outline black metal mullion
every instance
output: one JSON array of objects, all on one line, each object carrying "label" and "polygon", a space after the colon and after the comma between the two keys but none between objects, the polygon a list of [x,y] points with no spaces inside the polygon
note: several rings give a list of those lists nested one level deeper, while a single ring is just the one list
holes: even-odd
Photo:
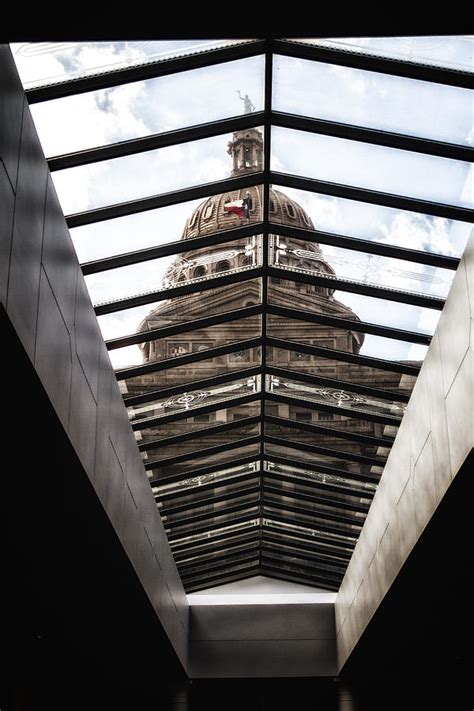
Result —
[{"label": "black metal mullion", "polygon": [[201,450],[197,450],[173,457],[145,463],[145,469],[159,470],[165,467],[172,466],[190,461],[197,458],[208,457],[224,452],[233,450],[259,443],[261,439],[260,435],[249,437],[205,448]]},{"label": "black metal mullion", "polygon": [[[337,514],[332,511],[327,511],[319,509],[312,509],[282,500],[277,501],[265,497],[265,494],[278,496],[283,499],[286,495],[289,499],[298,497],[292,497],[290,493],[286,494],[280,490],[273,491],[268,486],[264,486],[264,491],[263,506],[271,507],[273,506],[278,509],[287,510],[301,516],[306,516],[313,519],[322,519],[331,523],[338,524],[342,526],[357,526],[361,529],[366,518],[361,518],[353,517],[349,515]],[[332,504],[328,508],[333,509]]]},{"label": "black metal mullion", "polygon": [[208,427],[203,427],[197,430],[193,430],[169,437],[151,441],[137,443],[139,451],[148,451],[156,449],[161,449],[174,446],[179,445],[187,441],[209,436],[214,436],[229,431],[243,427],[252,426],[260,422],[260,415],[248,417],[214,426]]},{"label": "black metal mullion", "polygon": [[185,589],[186,593],[201,592],[217,585],[231,582],[235,582],[246,579],[252,575],[257,575],[260,571],[260,566],[257,564],[246,569],[241,570],[219,575],[206,577],[206,580],[199,583],[193,584],[189,582],[186,582]]},{"label": "black metal mullion", "polygon": [[313,585],[333,592],[338,590],[340,586],[340,581],[336,582],[321,575],[320,576],[304,574],[300,573],[296,570],[289,570],[278,566],[276,560],[271,563],[262,560],[261,570],[260,574],[274,579]]},{"label": "black metal mullion", "polygon": [[264,492],[299,501],[305,501],[309,503],[319,504],[328,507],[360,513],[367,514],[370,506],[366,504],[351,503],[346,500],[330,498],[313,493],[304,492],[294,489],[286,489],[280,486],[275,486],[275,481],[265,482],[264,483]]},{"label": "black metal mullion", "polygon": [[159,133],[138,138],[110,144],[75,152],[50,157],[47,160],[50,171],[60,170],[127,156],[171,146],[212,137],[236,131],[259,126],[263,119],[263,111],[234,117]]},{"label": "black metal mullion", "polygon": [[319,555],[332,560],[340,558],[342,563],[346,566],[349,562],[352,555],[351,551],[342,549],[330,550],[323,546],[319,546],[312,538],[308,538],[306,541],[301,538],[296,541],[291,539],[286,533],[282,532],[277,534],[267,529],[264,532],[264,541],[278,545],[289,547],[295,546],[298,550],[306,552],[310,554]]},{"label": "black metal mullion", "polygon": [[[188,493],[188,501],[181,504],[159,506],[159,510],[161,515],[166,517],[173,516],[179,513],[188,513],[197,509],[243,497],[259,492],[259,486],[251,485],[240,489],[231,491],[218,495],[213,495],[207,496],[202,499],[195,499],[191,493]],[[211,516],[217,512],[206,512],[206,516]]]},{"label": "black metal mullion", "polygon": [[262,553],[262,562],[270,561],[269,564],[277,567],[280,566],[290,574],[298,574],[303,577],[307,574],[310,579],[320,576],[324,576],[327,580],[340,583],[344,575],[344,571],[340,571],[328,570],[322,567],[315,566],[315,567],[306,565],[302,563],[289,560],[283,556],[280,557],[274,553],[267,550]]},{"label": "black metal mullion", "polygon": [[247,455],[244,457],[240,457],[237,463],[234,459],[205,467],[201,467],[196,470],[189,470],[176,475],[166,476],[159,478],[149,480],[150,486],[154,487],[171,483],[177,483],[200,476],[204,476],[208,474],[219,472],[237,466],[241,466],[252,463],[255,463],[259,458],[255,455]]},{"label": "black metal mullion", "polygon": [[268,369],[268,373],[279,378],[284,378],[329,388],[335,388],[341,390],[349,391],[368,396],[390,401],[395,401],[407,403],[410,398],[410,394],[402,391],[398,392],[375,387],[368,386],[357,383],[320,376],[314,373],[308,373],[289,370],[285,368],[270,366]]},{"label": "black metal mullion", "polygon": [[346,362],[386,371],[414,376],[418,375],[421,366],[396,361],[386,360],[368,356],[327,348],[287,340],[273,337],[267,337],[267,343],[273,347],[295,352],[300,352],[305,353],[329,360]]},{"label": "black metal mullion", "polygon": [[[365,519],[359,523],[351,521],[343,521],[341,517],[333,516],[326,512],[316,511],[311,511],[291,504],[269,500],[264,498],[263,503],[264,511],[268,508],[276,509],[279,512],[289,513],[298,516],[304,516],[310,519],[315,527],[322,531],[339,535],[352,537],[357,539]],[[302,518],[296,518],[292,521],[299,525],[304,525]],[[359,526],[359,531],[348,530],[349,526]],[[335,522],[333,526],[329,525],[331,522]],[[348,526],[347,530],[344,526]]]},{"label": "black metal mullion", "polygon": [[290,467],[295,467],[304,470],[315,471],[313,472],[331,475],[345,479],[350,479],[354,481],[358,481],[363,483],[378,484],[380,480],[380,475],[366,474],[359,472],[354,472],[330,466],[317,463],[306,462],[300,460],[288,459],[282,456],[267,453],[265,457],[266,461]]},{"label": "black metal mullion", "polygon": [[[203,556],[198,560],[181,565],[177,562],[178,571],[182,577],[191,576],[201,569],[205,567],[205,570],[211,572],[216,569],[219,569],[223,562],[233,565],[238,565],[247,560],[249,556],[245,556],[246,550],[243,550],[230,552],[214,558],[211,554],[206,557]],[[258,539],[250,544],[247,550],[248,553],[256,553],[258,546]]]},{"label": "black metal mullion", "polygon": [[302,397],[294,398],[285,395],[266,392],[267,399],[275,402],[301,406],[319,412],[325,412],[344,416],[350,419],[355,419],[398,427],[401,422],[400,418],[353,409],[345,408],[317,402]]},{"label": "black metal mullion", "polygon": [[202,555],[208,555],[227,550],[231,550],[240,546],[246,545],[247,543],[251,544],[259,540],[259,534],[257,529],[253,528],[251,533],[250,533],[241,540],[235,540],[225,541],[221,545],[214,546],[210,544],[201,546],[203,550],[194,551],[193,548],[189,549],[178,550],[174,552],[174,557],[177,564],[188,558],[198,557]]},{"label": "black metal mullion", "polygon": [[[141,365],[115,370],[117,380],[123,380],[147,374],[159,372],[198,362],[205,360],[209,360],[219,356],[226,355],[238,351],[251,349],[261,345],[261,336],[255,338],[247,339],[201,351],[158,361],[154,361]],[[192,382],[189,387],[192,388]]]},{"label": "black metal mullion", "polygon": [[[171,548],[174,555],[183,552],[188,552],[207,545],[211,546],[215,543],[221,541],[228,541],[236,538],[240,536],[247,536],[258,531],[258,526],[251,525],[246,528],[227,531],[215,535],[210,538],[205,537],[199,540],[193,541],[181,542],[179,538],[170,541]],[[233,520],[232,525],[235,523],[246,523],[257,518],[253,515],[247,515]],[[184,538],[190,534],[184,534]]]},{"label": "black metal mullion", "polygon": [[281,437],[277,437],[264,434],[265,443],[294,450],[301,452],[307,452],[324,456],[330,458],[336,458],[356,464],[365,464],[369,466],[376,466],[383,467],[386,462],[386,458],[366,455],[360,455],[356,453],[335,450],[303,442],[295,441],[291,441]]},{"label": "black metal mullion", "polygon": [[269,276],[281,279],[348,292],[385,300],[438,310],[442,310],[445,302],[444,298],[413,292],[403,291],[390,287],[379,286],[330,276],[320,276],[316,273],[299,272],[285,267],[269,267],[268,272]]},{"label": "black metal mullion", "polygon": [[237,565],[245,565],[249,564],[255,560],[258,560],[258,553],[252,552],[246,557],[238,561],[233,560],[229,561],[224,560],[223,562],[217,563],[214,565],[209,565],[209,567],[200,571],[192,570],[188,572],[184,571],[180,573],[184,584],[190,579],[193,580],[199,579],[203,577],[206,578],[211,573],[218,571],[226,570],[228,568]]},{"label": "black metal mullion", "polygon": [[[332,559],[327,559],[317,556],[311,557],[296,551],[288,550],[280,550],[272,545],[264,542],[264,548],[270,557],[274,557],[284,563],[291,565],[301,565],[297,562],[288,560],[288,558],[296,558],[301,561],[302,568],[310,568],[314,571],[321,564],[321,572],[326,572],[330,575],[344,575],[347,566],[347,562],[341,561],[335,561]],[[322,566],[333,566],[337,570],[327,570]],[[283,559],[276,558],[281,555]]]},{"label": "black metal mullion", "polygon": [[261,267],[249,268],[245,267],[234,273],[223,274],[217,277],[213,277],[208,280],[196,283],[183,283],[183,285],[155,291],[148,292],[134,296],[102,303],[95,305],[94,309],[97,316],[113,313],[144,305],[150,304],[160,301],[165,301],[193,294],[201,293],[219,288],[244,282],[262,276],[262,271]]},{"label": "black metal mullion", "polygon": [[180,203],[233,191],[257,185],[262,182],[262,173],[250,173],[244,175],[212,183],[194,186],[160,194],[96,208],[66,216],[66,222],[69,228],[76,227],[133,214]]},{"label": "black metal mullion", "polygon": [[106,346],[109,351],[131,345],[168,338],[171,336],[179,335],[214,326],[223,325],[239,320],[261,315],[262,311],[262,305],[258,304],[257,305],[246,307],[229,312],[226,312],[208,317],[196,319],[188,322],[184,321],[174,324],[113,339],[106,341]]},{"label": "black metal mullion", "polygon": [[156,502],[164,502],[171,501],[194,495],[197,491],[202,493],[210,491],[215,491],[222,488],[256,479],[260,476],[258,471],[253,472],[249,471],[236,475],[230,475],[229,478],[203,484],[196,483],[194,486],[187,487],[186,489],[169,492],[165,490],[164,492],[154,492],[154,497]]},{"label": "black metal mullion", "polygon": [[[192,530],[173,532],[168,532],[167,535],[169,542],[173,542],[178,541],[184,538],[198,534],[209,533],[214,530],[222,529],[234,525],[257,519],[259,515],[257,511],[230,519],[227,521],[222,521],[211,523],[206,523],[205,525],[197,527]],[[257,504],[252,507],[257,508],[259,504]]]},{"label": "black metal mullion", "polygon": [[[319,525],[313,525],[309,522],[300,523],[296,520],[278,513],[273,512],[265,514],[265,518],[273,523],[296,524],[312,532],[311,533],[299,531],[296,529],[278,530],[278,534],[291,536],[299,540],[303,540],[307,543],[315,542],[326,545],[333,548],[349,551],[351,556],[357,541],[357,536],[351,541],[335,539],[324,535],[324,532]],[[327,533],[335,535],[342,535],[332,529]],[[264,528],[264,532],[269,531],[276,532],[270,528]]]},{"label": "black metal mullion", "polygon": [[289,174],[271,171],[270,178],[272,184],[284,187],[294,188],[320,194],[329,195],[346,199],[394,208],[396,209],[432,215],[449,219],[470,222],[474,222],[474,210],[467,208],[424,200],[352,186]]},{"label": "black metal mullion", "polygon": [[247,42],[219,48],[201,51],[197,53],[162,60],[146,62],[134,66],[121,68],[105,72],[100,72],[81,77],[25,90],[30,104],[98,90],[159,77],[223,63],[249,57],[256,56],[264,52],[266,44],[263,40],[252,42]]},{"label": "black metal mullion", "polygon": [[276,305],[269,305],[267,309],[268,314],[277,316],[281,318],[287,318],[320,325],[325,325],[350,331],[360,332],[392,339],[429,346],[431,342],[431,336],[421,333],[408,331],[361,321],[355,321],[325,314],[300,311]]},{"label": "black metal mullion", "polygon": [[[166,530],[178,528],[196,523],[200,523],[204,521],[214,521],[215,519],[225,517],[231,514],[240,512],[252,508],[258,507],[260,502],[259,497],[256,500],[233,505],[228,507],[227,509],[208,512],[198,514],[173,521],[164,520],[163,524]],[[220,522],[220,526],[227,524],[232,523],[232,519],[228,521]],[[191,535],[198,531],[194,530],[187,532]]]},{"label": "black metal mullion", "polygon": [[329,438],[335,438],[376,447],[390,448],[394,442],[394,438],[386,435],[379,437],[353,432],[349,432],[312,423],[301,422],[296,420],[290,420],[280,417],[269,415],[265,415],[265,422],[280,427],[287,427],[310,433],[319,434]]},{"label": "black metal mullion", "polygon": [[396,133],[374,128],[365,127],[281,112],[272,111],[272,124],[281,127],[324,135],[402,150],[414,152],[456,160],[471,162],[474,158],[474,149],[460,144],[453,144],[437,140]]},{"label": "black metal mullion", "polygon": [[182,421],[194,416],[214,412],[219,410],[251,403],[258,400],[260,396],[259,392],[246,395],[227,400],[200,406],[190,410],[184,410],[177,413],[173,413],[159,417],[151,417],[146,419],[130,422],[133,431],[147,429],[169,423]]},{"label": "black metal mullion", "polygon": [[424,81],[472,89],[474,80],[472,74],[459,70],[445,67],[431,66],[426,63],[416,63],[401,59],[383,57],[364,53],[349,49],[342,49],[335,47],[312,45],[292,40],[275,39],[271,41],[272,51],[276,54],[343,66]]},{"label": "black metal mullion", "polygon": [[325,481],[319,481],[315,479],[306,478],[302,475],[296,473],[288,474],[272,470],[265,470],[265,478],[271,483],[276,481],[291,484],[294,486],[305,486],[314,490],[318,491],[334,493],[341,496],[349,496],[357,498],[362,498],[371,501],[376,491],[370,489],[366,490],[352,488],[349,483],[345,486],[341,484],[337,486]]}]

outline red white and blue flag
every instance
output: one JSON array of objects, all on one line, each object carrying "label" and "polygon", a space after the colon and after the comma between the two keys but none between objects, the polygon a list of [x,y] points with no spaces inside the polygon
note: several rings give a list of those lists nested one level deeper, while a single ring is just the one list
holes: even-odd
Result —
[{"label": "red white and blue flag", "polygon": [[244,199],[240,199],[228,202],[224,204],[224,209],[227,214],[235,214],[243,218],[249,218],[249,197]]}]

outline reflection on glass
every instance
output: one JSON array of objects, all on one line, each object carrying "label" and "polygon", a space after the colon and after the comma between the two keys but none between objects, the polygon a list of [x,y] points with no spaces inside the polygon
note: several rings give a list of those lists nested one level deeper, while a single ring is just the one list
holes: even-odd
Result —
[{"label": "reflection on glass", "polygon": [[275,110],[348,124],[405,134],[454,143],[469,144],[472,136],[472,93],[467,89],[368,71],[327,63],[323,63],[290,57],[274,56],[273,106]]},{"label": "reflection on glass", "polygon": [[[189,284],[199,284],[224,275],[246,272],[261,265],[262,257],[262,239],[259,234],[248,238],[198,250],[192,250],[179,254],[130,265],[86,276],[85,279],[91,298],[96,305],[152,292],[172,289]],[[205,301],[205,294],[200,298]],[[167,310],[163,309],[163,317]]]},{"label": "reflection on glass", "polygon": [[141,406],[133,406],[128,409],[129,418],[132,424],[138,422],[143,423],[143,427],[147,427],[147,420],[164,417],[171,414],[186,413],[198,408],[223,402],[245,395],[255,394],[260,391],[260,376],[253,376],[243,380],[239,380],[202,390],[191,391],[164,399],[159,399]]},{"label": "reflection on glass", "polygon": [[406,406],[400,402],[380,400],[373,397],[361,395],[357,393],[342,389],[312,386],[308,384],[287,379],[282,379],[272,375],[266,375],[265,388],[266,392],[291,398],[297,400],[303,400],[339,408],[342,412],[349,410],[371,414],[382,414],[399,421],[405,412]]},{"label": "reflection on glass", "polygon": [[352,186],[430,201],[468,207],[472,206],[474,199],[472,188],[472,166],[465,162],[338,138],[278,127],[272,127],[272,170],[344,185]]},{"label": "reflection on glass", "polygon": [[298,43],[305,43],[349,51],[403,60],[415,63],[427,64],[456,69],[464,71],[473,72],[474,40],[471,36],[450,36],[377,37],[314,39],[298,39]]},{"label": "reflection on glass", "polygon": [[366,490],[369,498],[376,489],[376,485],[368,482],[362,482],[351,479],[349,471],[345,477],[336,475],[318,472],[301,468],[296,466],[273,463],[274,462],[265,462],[264,467],[266,472],[282,473],[288,476],[295,478],[295,485],[300,478],[306,480],[308,484],[313,483],[322,485],[329,484],[333,487],[341,487],[341,489],[354,488],[358,490]]},{"label": "reflection on glass", "polygon": [[293,524],[285,522],[272,520],[270,513],[263,520],[263,528],[274,529],[281,532],[285,531],[289,533],[296,532],[305,534],[305,536],[322,538],[326,539],[329,545],[336,545],[340,542],[355,544],[355,534],[349,535],[342,533],[323,531],[317,528],[317,524],[312,528],[301,525]]},{"label": "reflection on glass", "polygon": [[227,517],[224,521],[217,522],[212,516],[211,521],[202,521],[189,524],[184,523],[176,527],[172,528],[165,526],[165,530],[167,534],[172,534],[174,539],[175,536],[179,536],[179,539],[187,533],[191,533],[193,530],[200,529],[207,530],[208,526],[212,526],[216,523],[223,526],[226,524],[232,524],[232,521],[237,518],[248,515],[253,516],[257,515],[256,508],[258,511],[258,501],[253,502],[255,503],[249,502],[247,506],[241,510],[230,514],[226,513],[225,508],[221,511],[216,511],[215,516],[220,518]]},{"label": "reflection on glass", "polygon": [[[462,255],[472,228],[472,224],[439,217],[351,200],[297,189],[285,188],[285,193],[291,197],[311,215],[318,231],[334,233],[356,238],[375,241],[397,246],[457,257]],[[269,215],[273,222],[285,223],[284,214],[275,211]]]},{"label": "reflection on glass", "polygon": [[[265,444],[265,453],[272,457],[282,457],[289,462],[293,462],[297,458],[299,466],[304,467],[305,464],[317,467],[319,466],[326,471],[328,467],[333,470],[346,471],[348,476],[368,473],[382,475],[384,460],[381,461],[381,466],[349,461],[338,458],[337,453],[324,455],[319,453],[307,452],[302,449],[300,450],[298,445],[301,443],[303,447],[307,443],[312,444],[312,437],[310,442],[309,432],[307,433],[305,441],[301,436],[293,442],[285,443],[282,438],[281,445],[275,444]],[[358,452],[354,451],[354,457],[357,457]],[[326,440],[326,445],[330,444]]]},{"label": "reflection on glass", "polygon": [[16,43],[11,45],[14,58],[21,78],[25,88],[64,81],[90,75],[172,58],[212,50],[253,40],[227,40],[183,40],[99,42],[48,42]]},{"label": "reflection on glass", "polygon": [[[234,86],[245,86],[257,111],[263,109],[263,57],[252,57],[245,59],[127,84],[75,95],[33,105],[32,112],[45,155],[48,157],[171,131],[188,126],[225,119],[242,113],[242,104]],[[52,131],[50,126],[61,123],[62,131]]]}]

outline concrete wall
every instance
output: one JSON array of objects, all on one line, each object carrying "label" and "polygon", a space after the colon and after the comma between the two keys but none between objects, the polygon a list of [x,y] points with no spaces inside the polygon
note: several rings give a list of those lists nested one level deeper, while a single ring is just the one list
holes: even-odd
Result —
[{"label": "concrete wall", "polygon": [[336,600],[336,624],[339,670],[344,665],[459,470],[474,446],[474,235],[472,235],[453,282],[448,298],[419,376],[380,483]]},{"label": "concrete wall", "polygon": [[0,298],[14,327],[97,494],[182,664],[187,665],[188,608],[187,601],[148,482],[107,352],[66,225],[9,48],[0,45]]},{"label": "concrete wall", "polygon": [[240,678],[333,676],[336,672],[336,647],[335,640],[334,607],[332,603],[315,604],[239,605],[194,605],[190,607],[189,671],[191,678]]}]

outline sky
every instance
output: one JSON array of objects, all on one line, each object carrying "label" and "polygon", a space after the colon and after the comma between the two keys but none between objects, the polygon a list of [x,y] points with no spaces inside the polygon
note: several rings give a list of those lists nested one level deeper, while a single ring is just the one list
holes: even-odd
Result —
[{"label": "sky", "polygon": [[[47,157],[238,115],[244,110],[238,92],[248,93],[257,110],[263,109],[264,58],[256,57],[33,105],[32,114]],[[467,145],[473,145],[473,103],[467,90],[278,56],[274,64],[273,109],[281,111]],[[472,170],[467,163],[275,127],[272,131],[272,170],[447,203],[473,207]],[[231,168],[226,135],[53,173],[54,182],[65,214],[227,178]],[[308,212],[317,229],[460,257],[472,226],[465,223],[284,188]],[[15,45],[11,47],[25,85],[83,75],[100,67],[109,69],[190,51],[189,42],[110,43]],[[187,218],[201,201],[195,201],[70,230],[79,258],[83,262],[179,240]],[[340,276],[432,295],[446,296],[453,273],[323,246],[323,254]],[[173,258],[167,258],[86,278],[93,303],[160,288],[163,277]],[[351,307],[363,320],[433,333],[440,312],[340,292],[335,297]],[[465,68],[472,60],[472,38],[431,38],[380,40],[374,42],[377,51],[430,60]],[[153,306],[149,305],[98,318],[106,339],[132,333]],[[141,362],[140,350],[135,346],[110,352],[115,368]],[[422,358],[425,347],[395,342],[390,344],[390,358]],[[367,336],[363,352],[387,358],[387,340]],[[195,52],[219,44],[200,42],[193,43]],[[359,47],[370,46],[370,40],[360,40]]]}]

